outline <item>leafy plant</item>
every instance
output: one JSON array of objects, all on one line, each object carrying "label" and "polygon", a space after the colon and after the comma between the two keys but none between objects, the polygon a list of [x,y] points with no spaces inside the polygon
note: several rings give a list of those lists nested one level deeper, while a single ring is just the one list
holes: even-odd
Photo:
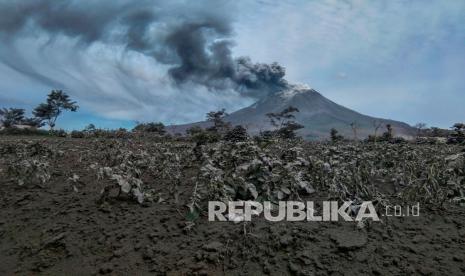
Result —
[{"label": "leafy plant", "polygon": [[48,162],[35,159],[26,159],[11,163],[8,167],[8,174],[10,177],[14,177],[17,182],[19,186],[28,185],[36,185],[41,186],[50,180],[51,176],[50,171],[50,167]]}]

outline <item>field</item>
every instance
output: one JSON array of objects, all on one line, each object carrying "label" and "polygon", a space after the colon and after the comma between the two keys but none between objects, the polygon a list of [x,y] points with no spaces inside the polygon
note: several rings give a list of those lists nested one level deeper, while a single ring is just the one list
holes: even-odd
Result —
[{"label": "field", "polygon": [[[217,142],[200,145],[183,138],[155,138],[91,139],[13,137],[3,136],[0,141],[0,275],[83,275],[98,274],[121,275],[263,275],[465,275],[465,152],[463,146],[441,144],[385,143],[313,143],[300,141],[252,140],[244,142]],[[260,216],[249,222],[209,222],[207,218],[207,204],[209,200],[248,200],[265,201],[296,200],[320,202],[326,200],[352,200],[354,208],[364,200],[373,201],[382,221],[342,222],[269,222]],[[420,216],[392,217],[382,216],[386,206],[407,206],[417,204],[421,205]]]}]

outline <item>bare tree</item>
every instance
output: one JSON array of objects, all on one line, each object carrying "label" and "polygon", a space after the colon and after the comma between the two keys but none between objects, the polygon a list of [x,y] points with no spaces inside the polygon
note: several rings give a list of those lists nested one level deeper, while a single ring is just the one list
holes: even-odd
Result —
[{"label": "bare tree", "polygon": [[393,129],[391,124],[386,124],[386,129],[387,131],[383,133],[382,139],[384,140],[382,141],[389,141],[394,137],[393,133]]},{"label": "bare tree", "polygon": [[355,121],[351,123],[350,124],[351,128],[352,128],[354,139],[354,140],[358,140],[358,136],[357,134],[359,126],[357,122]]},{"label": "bare tree", "polygon": [[415,126],[413,127],[415,127],[417,131],[417,135],[415,136],[420,137],[421,135],[422,130],[426,128],[426,123],[418,122],[420,123],[415,124]]},{"label": "bare tree", "polygon": [[378,120],[374,120],[373,122],[374,132],[374,140],[376,143],[377,139],[377,133],[379,129],[380,129],[382,125],[382,121]]}]

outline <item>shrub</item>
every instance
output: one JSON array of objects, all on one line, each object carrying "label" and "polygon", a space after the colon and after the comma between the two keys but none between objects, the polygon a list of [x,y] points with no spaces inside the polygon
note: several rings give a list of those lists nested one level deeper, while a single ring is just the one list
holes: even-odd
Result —
[{"label": "shrub", "polygon": [[232,142],[236,142],[245,141],[249,138],[247,132],[247,131],[243,126],[239,125],[237,126],[234,127],[234,128],[227,132],[225,136],[224,135],[224,140]]},{"label": "shrub", "polygon": [[54,130],[53,129],[49,131],[49,135],[51,136],[58,137],[62,137],[64,138],[68,136],[66,135],[68,135],[66,131],[62,129]]},{"label": "shrub", "polygon": [[155,123],[151,122],[153,123],[141,123],[134,127],[133,131],[136,132],[146,132],[155,133],[159,135],[165,135],[166,133],[165,127],[163,123],[159,122],[160,123]]},{"label": "shrub", "polygon": [[0,130],[0,135],[26,135],[24,136],[33,135],[38,135],[45,136],[49,135],[49,131],[33,128],[28,128],[22,129],[13,127],[11,128],[6,128],[2,130]]},{"label": "shrub", "polygon": [[70,135],[71,135],[72,138],[85,138],[85,136],[86,136],[84,132],[75,130],[73,130]]},{"label": "shrub", "polygon": [[457,123],[451,128],[453,128],[453,132],[448,138],[448,143],[451,144],[456,144],[465,143],[465,124],[463,123]]}]

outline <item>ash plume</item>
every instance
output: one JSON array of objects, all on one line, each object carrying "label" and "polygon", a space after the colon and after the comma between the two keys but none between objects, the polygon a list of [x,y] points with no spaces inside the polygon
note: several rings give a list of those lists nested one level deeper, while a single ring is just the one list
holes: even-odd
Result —
[{"label": "ash plume", "polygon": [[[176,1],[153,1],[143,0],[135,2],[119,0],[115,1],[76,1],[32,0],[17,1],[0,0],[0,37],[5,43],[0,49],[0,60],[3,64],[36,80],[50,84],[59,82],[35,70],[25,62],[13,65],[11,53],[17,39],[35,35],[39,33],[45,33],[51,41],[61,36],[76,39],[76,49],[84,49],[96,43],[107,45],[122,46],[128,51],[134,51],[154,60],[158,63],[168,67],[167,72],[174,85],[183,89],[191,83],[199,84],[213,91],[233,89],[245,97],[260,98],[288,87],[285,78],[285,69],[277,63],[269,64],[253,63],[250,58],[244,57],[234,58],[232,54],[233,20],[229,14],[228,3],[220,1],[216,2],[219,8],[211,7],[211,2],[199,1],[192,2]],[[18,60],[25,60],[18,55]]]}]

